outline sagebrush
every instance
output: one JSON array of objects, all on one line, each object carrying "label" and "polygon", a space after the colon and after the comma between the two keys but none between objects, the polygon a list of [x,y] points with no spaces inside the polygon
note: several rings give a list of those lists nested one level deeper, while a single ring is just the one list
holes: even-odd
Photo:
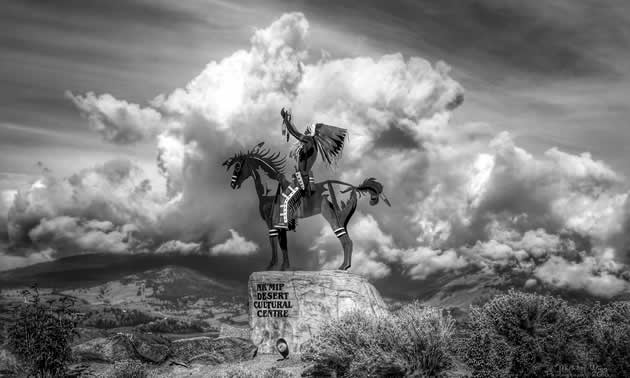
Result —
[{"label": "sagebrush", "polygon": [[[613,344],[617,346],[617,353],[623,353],[624,344],[619,339],[616,345],[610,339],[605,340],[610,330],[610,321],[600,321],[601,326],[594,328],[594,317],[601,312],[585,306],[570,305],[562,299],[552,296],[518,292],[511,289],[508,293],[498,295],[482,306],[471,306],[468,323],[462,328],[461,336],[458,340],[458,353],[476,377],[504,377],[509,376],[532,377],[579,376],[610,376],[610,371],[599,361],[608,354],[607,347]],[[599,346],[592,342],[595,338],[601,341]]]},{"label": "sagebrush", "polygon": [[450,314],[444,314],[439,309],[423,306],[415,302],[405,306],[390,316],[381,317],[368,315],[359,310],[349,312],[337,320],[332,320],[324,324],[319,333],[307,344],[303,359],[314,362],[319,368],[327,368],[340,376],[353,377],[376,377],[392,375],[440,376],[453,364],[448,348],[454,331],[454,321]]}]

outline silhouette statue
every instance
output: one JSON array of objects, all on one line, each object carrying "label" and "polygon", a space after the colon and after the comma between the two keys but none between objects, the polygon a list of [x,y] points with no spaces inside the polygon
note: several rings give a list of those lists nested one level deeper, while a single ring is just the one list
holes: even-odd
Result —
[{"label": "silhouette statue", "polygon": [[[352,242],[346,228],[356,208],[357,196],[370,195],[370,205],[376,205],[381,197],[387,205],[391,206],[388,200],[383,193],[383,186],[374,178],[367,178],[358,186],[337,180],[327,180],[317,183],[313,178],[311,169],[319,153],[327,164],[334,164],[341,154],[346,133],[345,129],[321,124],[316,125],[312,136],[309,132],[299,133],[291,122],[291,113],[283,109],[281,113],[283,120],[283,126],[299,141],[293,153],[298,163],[297,171],[291,176],[292,180],[286,178],[284,172],[287,157],[281,157],[279,152],[272,153],[270,149],[263,149],[264,141],[245,153],[240,152],[223,162],[227,170],[233,168],[230,186],[238,190],[246,179],[253,178],[259,202],[259,211],[268,228],[272,255],[267,270],[273,269],[277,263],[277,249],[279,245],[283,255],[281,270],[290,268],[287,246],[287,230],[296,230],[297,219],[322,214],[341,243],[344,254],[344,260],[338,269],[345,270],[351,267]],[[277,188],[273,195],[262,185],[261,173],[265,174],[272,180],[277,181]],[[338,203],[333,185],[345,186],[341,193],[351,192],[347,202]]]}]

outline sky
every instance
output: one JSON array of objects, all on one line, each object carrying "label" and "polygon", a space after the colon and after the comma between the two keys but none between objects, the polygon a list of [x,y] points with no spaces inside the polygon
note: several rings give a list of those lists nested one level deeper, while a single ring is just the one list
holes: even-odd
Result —
[{"label": "sky", "polygon": [[[338,171],[316,170],[317,177],[337,177],[357,183],[372,175],[382,181],[393,208],[361,202],[348,230],[356,245],[352,271],[376,280],[397,276],[415,282],[471,268],[494,274],[500,270],[529,276],[528,284],[584,291],[597,296],[609,297],[629,290],[627,237],[629,209],[627,157],[630,78],[630,5],[623,0],[522,2],[509,0],[379,1],[150,1],[114,2],[63,0],[59,1],[4,1],[0,7],[0,192],[0,269],[6,270],[56,258],[90,252],[263,256],[270,252],[251,183],[236,192],[229,189],[229,175],[219,165],[226,158],[261,141],[276,151],[289,151],[280,134],[280,107],[292,107],[299,128],[317,121],[348,128],[350,137]],[[294,266],[312,270],[339,266],[339,245],[321,218],[303,220],[290,241]]]}]

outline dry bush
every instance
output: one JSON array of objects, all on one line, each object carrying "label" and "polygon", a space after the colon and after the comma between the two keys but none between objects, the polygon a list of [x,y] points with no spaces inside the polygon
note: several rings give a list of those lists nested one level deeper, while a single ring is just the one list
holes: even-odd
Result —
[{"label": "dry bush", "polygon": [[440,309],[424,308],[416,302],[405,306],[397,312],[386,317],[374,317],[357,310],[344,315],[338,320],[332,320],[324,324],[319,333],[307,344],[303,359],[314,362],[318,369],[329,369],[342,376],[355,377],[398,375],[418,375],[439,376],[452,365],[448,348],[454,329],[454,321],[450,315],[443,315]]},{"label": "dry bush", "polygon": [[630,302],[626,301],[624,302],[616,302],[603,306],[597,306],[593,311],[593,320],[591,330],[591,335],[592,345],[595,350],[596,359],[598,364],[612,377],[630,377]]},{"label": "dry bush", "polygon": [[517,376],[546,377],[561,375],[583,375],[590,376],[599,367],[594,363],[588,341],[589,330],[591,323],[587,312],[580,307],[568,305],[564,300],[550,296],[518,292],[511,290],[505,294],[498,295],[481,307],[472,306],[468,323],[459,342],[459,354],[476,376],[489,377]]}]

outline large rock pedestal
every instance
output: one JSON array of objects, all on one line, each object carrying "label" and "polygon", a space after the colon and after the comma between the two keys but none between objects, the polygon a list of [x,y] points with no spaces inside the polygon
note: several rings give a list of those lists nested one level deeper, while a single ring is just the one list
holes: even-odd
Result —
[{"label": "large rock pedestal", "polygon": [[387,308],[377,290],[363,277],[343,271],[268,271],[252,273],[249,279],[248,289],[249,293],[249,320],[252,342],[259,346],[258,353],[278,353],[275,348],[278,338],[284,338],[289,346],[290,354],[301,354],[303,344],[318,331],[324,320],[337,319],[343,314],[357,308],[372,315],[387,315]]}]

